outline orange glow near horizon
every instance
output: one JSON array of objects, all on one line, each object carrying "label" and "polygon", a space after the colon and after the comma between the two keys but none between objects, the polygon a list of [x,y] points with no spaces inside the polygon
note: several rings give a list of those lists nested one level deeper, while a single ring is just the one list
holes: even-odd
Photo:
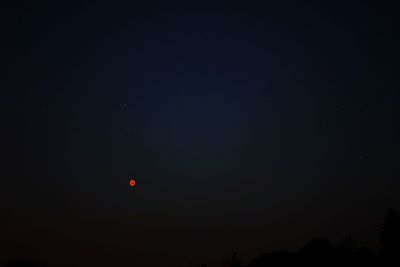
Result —
[{"label": "orange glow near horizon", "polygon": [[136,181],[133,179],[131,179],[129,183],[131,187],[134,187],[136,185]]}]

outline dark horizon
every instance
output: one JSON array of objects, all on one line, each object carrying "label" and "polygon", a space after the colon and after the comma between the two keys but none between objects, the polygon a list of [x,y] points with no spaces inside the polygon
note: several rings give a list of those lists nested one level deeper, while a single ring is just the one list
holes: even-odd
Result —
[{"label": "dark horizon", "polygon": [[[398,211],[390,209],[387,213],[381,226],[379,238],[380,248],[375,252],[373,248],[364,246],[357,243],[351,235],[347,235],[337,244],[333,244],[328,238],[324,237],[313,238],[296,251],[291,251],[284,249],[268,252],[262,252],[255,256],[251,259],[246,261],[242,257],[237,251],[233,252],[231,256],[226,256],[221,259],[219,264],[213,264],[210,266],[235,267],[305,267],[322,266],[326,267],[343,266],[362,266],[366,267],[389,266],[397,266],[400,262],[399,251],[400,253],[400,215]],[[1,266],[8,267],[49,267],[42,262],[30,259],[20,257],[8,260]],[[172,265],[178,267],[191,267],[195,266],[208,267],[210,264],[201,263],[194,264],[188,260],[186,264]],[[126,262],[119,266],[137,266],[139,263],[130,263]],[[112,264],[115,266],[118,265],[119,259],[115,258]],[[89,266],[94,263],[78,264]],[[160,264],[160,266],[169,266],[164,264]]]},{"label": "dark horizon", "polygon": [[[380,226],[388,209],[400,210],[400,109],[398,1],[327,1],[320,3],[293,1],[231,2],[227,3],[144,1],[122,3],[102,1],[73,3],[61,1],[6,3],[2,9],[1,103],[3,108],[2,147],[3,168],[0,174],[0,263],[16,257],[37,258],[53,266],[67,267],[79,261],[79,267],[90,265],[124,265],[134,259],[141,267],[205,263],[212,267],[220,263],[220,259],[237,251],[245,259],[254,258],[258,253],[286,249],[295,252],[313,237],[327,237],[336,245],[349,233],[361,245],[379,250]],[[129,186],[132,179],[136,181],[136,187]]]}]

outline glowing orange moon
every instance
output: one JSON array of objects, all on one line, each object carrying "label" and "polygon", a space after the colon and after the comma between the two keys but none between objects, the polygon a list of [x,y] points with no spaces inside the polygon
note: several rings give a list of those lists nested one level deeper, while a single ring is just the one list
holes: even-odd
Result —
[{"label": "glowing orange moon", "polygon": [[136,185],[136,181],[133,179],[131,179],[129,183],[131,187],[134,187]]}]

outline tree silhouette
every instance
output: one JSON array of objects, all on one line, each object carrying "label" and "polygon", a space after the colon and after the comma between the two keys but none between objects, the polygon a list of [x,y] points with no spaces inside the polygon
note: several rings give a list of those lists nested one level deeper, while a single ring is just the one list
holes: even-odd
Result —
[{"label": "tree silhouette", "polygon": [[359,247],[354,241],[351,236],[346,236],[343,241],[336,246],[335,250],[334,261],[337,266],[361,266],[365,267],[370,266],[375,266],[376,262],[376,256],[373,250],[368,248]]},{"label": "tree silhouette", "polygon": [[252,260],[248,267],[262,267],[266,266],[271,267],[281,267],[294,266],[294,254],[287,251],[279,251],[275,252],[269,253],[264,253]]},{"label": "tree silhouette", "polygon": [[5,267],[46,267],[46,265],[43,265],[35,261],[30,260],[26,259],[15,259],[7,262],[2,266]]},{"label": "tree silhouette", "polygon": [[334,249],[330,241],[326,238],[317,238],[310,241],[304,246],[302,247],[298,253],[298,262],[299,266],[332,266],[333,264]]},{"label": "tree silhouette", "polygon": [[336,248],[339,253],[343,253],[350,254],[355,252],[358,248],[357,244],[355,243],[351,235],[346,235],[348,236],[345,236],[342,242],[338,244]]},{"label": "tree silhouette", "polygon": [[237,252],[234,252],[231,257],[232,258],[224,259],[222,263],[222,267],[240,267],[242,266],[241,262],[241,258],[239,257]]},{"label": "tree silhouette", "polygon": [[[222,261],[222,267],[240,267],[244,266],[249,267],[313,267],[360,266],[365,267],[396,266],[400,266],[400,216],[398,212],[394,210],[390,210],[385,217],[380,237],[381,249],[378,257],[372,249],[358,246],[351,236],[346,236],[342,242],[335,246],[326,238],[319,238],[313,239],[305,244],[301,249],[296,252],[282,251],[277,251],[269,253],[263,253],[256,257],[247,265],[243,265],[241,259],[236,252]],[[5,267],[45,267],[34,260],[18,259],[9,261],[2,266]],[[189,267],[193,265],[190,263],[185,265],[181,265],[181,267]],[[208,267],[204,263],[201,267]]]},{"label": "tree silhouette", "polygon": [[400,263],[399,259],[400,251],[400,218],[399,213],[395,210],[391,209],[386,215],[380,237],[381,247],[380,255],[386,263],[390,262],[394,264],[397,263],[397,267]]}]

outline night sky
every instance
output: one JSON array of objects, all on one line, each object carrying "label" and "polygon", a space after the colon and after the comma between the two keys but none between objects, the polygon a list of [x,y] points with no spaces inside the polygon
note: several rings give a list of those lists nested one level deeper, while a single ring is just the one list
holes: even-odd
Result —
[{"label": "night sky", "polygon": [[[218,266],[222,258],[237,250],[246,260],[263,252],[279,249],[297,249],[312,237],[325,236],[337,243],[350,233],[361,244],[377,247],[382,218],[389,208],[400,208],[400,141],[399,20],[399,2],[395,1],[286,1],[229,2],[229,3],[147,1],[122,4],[115,1],[82,1],[71,3],[31,1],[27,3],[12,1],[1,8],[1,142],[2,160],[0,194],[0,264],[10,258],[21,257],[34,258],[54,266],[175,266],[188,263]],[[133,177],[138,184],[132,188],[128,183]]]}]

